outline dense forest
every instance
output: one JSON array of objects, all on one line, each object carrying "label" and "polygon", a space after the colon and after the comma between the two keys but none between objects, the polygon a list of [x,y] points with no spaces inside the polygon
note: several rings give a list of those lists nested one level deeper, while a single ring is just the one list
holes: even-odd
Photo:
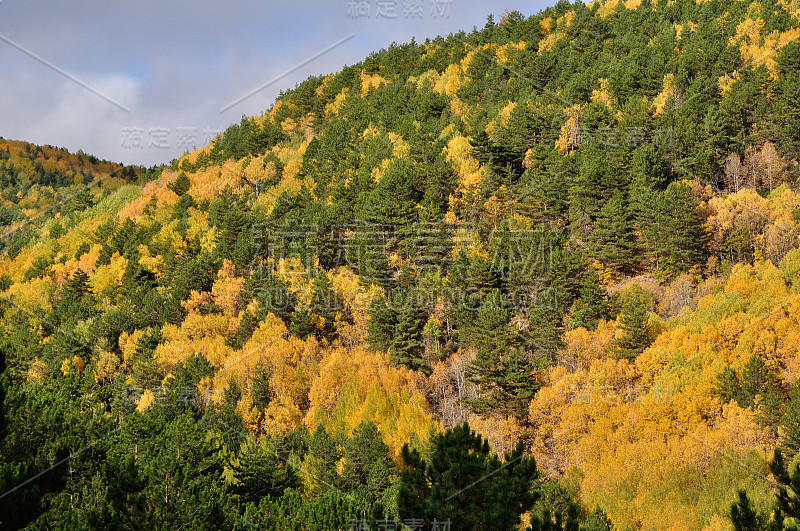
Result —
[{"label": "dense forest", "polygon": [[158,168],[127,167],[47,146],[0,140],[0,527],[166,529],[514,529],[527,530],[688,529],[796,529],[800,522],[800,8],[799,1],[612,0],[570,4],[563,1],[533,16],[507,11],[472,31],[389,47],[335,73],[314,77],[285,92],[260,116],[244,117],[207,145]]}]

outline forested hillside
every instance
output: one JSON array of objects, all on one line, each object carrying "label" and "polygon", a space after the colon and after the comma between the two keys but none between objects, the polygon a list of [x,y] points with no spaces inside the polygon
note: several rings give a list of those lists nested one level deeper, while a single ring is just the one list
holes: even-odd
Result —
[{"label": "forested hillside", "polygon": [[474,31],[388,47],[339,72],[312,78],[285,92],[260,116],[243,118],[206,146],[148,172],[46,147],[0,140],[0,222],[4,227],[0,274],[0,526],[9,528],[384,529],[545,529],[789,529],[800,515],[800,226],[800,5],[799,1],[610,0],[557,5],[537,14],[504,13]]}]

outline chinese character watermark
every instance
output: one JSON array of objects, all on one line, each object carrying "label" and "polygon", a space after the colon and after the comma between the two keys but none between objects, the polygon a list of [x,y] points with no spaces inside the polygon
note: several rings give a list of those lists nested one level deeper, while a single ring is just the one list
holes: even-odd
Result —
[{"label": "chinese character watermark", "polygon": [[125,149],[151,149],[166,150],[176,148],[183,152],[187,152],[195,149],[200,145],[206,145],[224,131],[206,126],[200,135],[197,127],[191,126],[183,126],[174,128],[164,127],[154,127],[146,128],[134,126],[121,128],[121,147]]},{"label": "chinese character watermark", "polygon": [[432,19],[444,19],[450,17],[453,0],[348,0],[347,4],[348,16],[352,19],[397,19],[402,8],[402,16],[406,19],[422,19],[426,11],[426,1],[429,5],[428,14]]}]

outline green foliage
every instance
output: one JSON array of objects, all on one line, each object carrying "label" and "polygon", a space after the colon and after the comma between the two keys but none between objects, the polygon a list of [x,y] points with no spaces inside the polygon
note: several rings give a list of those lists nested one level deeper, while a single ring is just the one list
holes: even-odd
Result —
[{"label": "green foliage", "polygon": [[262,441],[261,442],[249,438],[246,443],[241,446],[235,460],[230,466],[233,478],[233,484],[230,490],[245,503],[250,502],[258,504],[261,499],[265,497],[277,498],[284,494],[285,489],[296,489],[299,485],[298,479],[292,467],[278,456],[277,452]]},{"label": "green foliage", "polygon": [[652,296],[636,283],[622,295],[621,305],[620,320],[622,335],[613,342],[614,354],[619,357],[630,358],[635,357],[651,344],[653,340],[651,327],[649,319],[649,313],[653,303]]},{"label": "green foliage", "polygon": [[370,317],[367,333],[367,340],[373,349],[381,351],[385,351],[389,349],[394,339],[395,332],[397,325],[397,312],[392,308],[387,306],[385,298],[382,296],[377,297],[371,302],[369,311]]},{"label": "green foliage", "polygon": [[400,517],[405,518],[423,518],[428,526],[436,519],[440,522],[450,520],[454,529],[498,528],[508,530],[519,523],[521,514],[531,507],[535,499],[532,487],[537,475],[536,465],[532,458],[523,456],[523,446],[520,442],[514,451],[505,455],[503,461],[490,452],[489,444],[464,424],[432,437],[430,461],[423,460],[419,453],[404,446],[402,452],[401,484],[399,494]]},{"label": "green foliage", "polygon": [[190,186],[190,182],[188,177],[185,172],[181,171],[176,180],[168,185],[168,189],[172,190],[174,193],[180,197],[184,195],[189,190]]},{"label": "green foliage", "polygon": [[501,417],[512,415],[525,422],[529,404],[540,385],[535,378],[536,367],[530,356],[523,348],[522,338],[508,326],[509,312],[506,308],[506,302],[500,292],[495,290],[487,297],[477,313],[474,325],[469,331],[469,336],[478,349],[475,359],[468,368],[468,379],[478,385],[479,398],[467,402],[475,413],[497,415]]},{"label": "green foliage", "polygon": [[[391,362],[397,366],[404,366],[412,370],[419,371],[430,375],[430,367],[425,355],[425,350],[422,343],[422,332],[427,319],[425,315],[411,304],[407,302],[397,315],[397,321],[394,327],[394,333],[391,341],[390,356]],[[380,325],[376,323],[375,328]]]},{"label": "green foliage", "polygon": [[[788,430],[787,434],[792,433],[791,426],[797,392],[793,391],[789,396],[786,415],[782,419],[781,414],[783,399],[780,379],[772,368],[758,354],[753,354],[739,373],[730,367],[726,367],[718,376],[715,391],[724,403],[733,400],[742,408],[752,408],[759,411],[758,420],[764,425],[776,432],[778,423],[785,424]],[[787,449],[792,448],[790,455],[794,455],[797,450],[794,442],[788,442]],[[788,435],[785,441],[792,441],[792,436]]]}]

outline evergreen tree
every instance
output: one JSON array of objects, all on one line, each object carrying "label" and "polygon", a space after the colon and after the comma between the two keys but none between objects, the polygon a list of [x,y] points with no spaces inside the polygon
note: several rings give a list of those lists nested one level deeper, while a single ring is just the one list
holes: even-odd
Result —
[{"label": "evergreen tree", "polygon": [[609,200],[600,208],[594,223],[594,227],[587,242],[587,253],[607,266],[613,267],[616,271],[629,271],[633,263],[634,236],[632,230],[631,217],[627,202],[621,191],[615,191]]},{"label": "evergreen tree", "polygon": [[397,312],[391,307],[387,306],[385,298],[381,295],[371,301],[369,312],[370,318],[367,330],[367,341],[373,349],[384,352],[390,348],[393,342],[397,324]]},{"label": "evergreen tree", "polygon": [[637,284],[633,286],[624,293],[621,308],[620,320],[622,332],[622,336],[616,339],[613,344],[614,352],[617,357],[631,358],[635,357],[651,344],[653,340],[651,326],[649,322],[649,311],[652,304],[652,298],[646,291]]},{"label": "evergreen tree", "polygon": [[301,339],[304,339],[310,335],[318,333],[318,330],[314,323],[311,312],[305,308],[296,308],[292,314],[289,327],[290,332]]},{"label": "evergreen tree", "polygon": [[581,287],[580,298],[573,304],[572,311],[572,326],[576,328],[579,327],[584,327],[590,330],[594,330],[601,319],[606,319],[610,317],[609,304],[606,290],[600,284],[599,275],[595,269],[589,268],[586,273]]},{"label": "evergreen tree", "polygon": [[450,520],[453,530],[490,529],[512,529],[520,522],[520,515],[531,508],[536,497],[533,487],[538,476],[535,461],[530,457],[523,457],[523,446],[521,441],[512,453],[504,455],[503,463],[496,455],[491,454],[488,443],[464,424],[432,437],[430,462],[425,462],[417,451],[404,446],[401,453],[402,465],[398,503],[401,518],[422,518],[426,527],[430,527],[435,519],[440,523]]},{"label": "evergreen tree", "polygon": [[300,483],[292,467],[286,462],[279,458],[276,451],[263,442],[259,442],[254,439],[250,439],[242,446],[235,460],[230,466],[234,482],[230,490],[244,502],[258,503],[263,497],[267,496],[275,498],[283,495],[285,490],[298,488]]},{"label": "evergreen tree", "polygon": [[392,482],[394,463],[388,458],[389,448],[383,441],[377,428],[373,422],[362,422],[353,432],[352,436],[345,441],[343,457],[346,464],[342,472],[342,483],[344,490],[365,499],[370,503],[376,503],[380,502],[384,493]]},{"label": "evergreen tree", "polygon": [[334,324],[336,313],[341,309],[341,305],[335,292],[331,287],[331,281],[327,274],[322,270],[316,277],[313,283],[310,310],[314,315],[321,319],[321,329],[318,329],[320,337],[331,338],[335,330]]},{"label": "evergreen tree", "polygon": [[697,211],[692,189],[686,185],[673,183],[652,203],[654,215],[653,223],[647,230],[651,244],[649,253],[656,261],[656,267],[671,276],[687,271],[694,266],[700,265],[704,257],[704,249],[708,238],[702,227],[702,219]]},{"label": "evergreen tree", "polygon": [[508,326],[509,312],[504,306],[505,302],[500,292],[496,290],[487,297],[477,314],[474,325],[467,336],[478,347],[478,351],[468,370],[468,378],[479,386],[479,397],[468,402],[471,409],[478,414],[489,413],[500,416],[513,415],[524,422],[527,417],[527,410],[531,400],[539,387],[539,383],[534,379],[535,366],[522,346],[522,338]]},{"label": "evergreen tree", "polygon": [[780,426],[782,429],[782,437],[780,443],[782,449],[786,454],[790,460],[800,452],[800,382],[796,382],[792,387],[785,406],[785,411],[780,421]]},{"label": "evergreen tree", "polygon": [[758,531],[767,529],[763,519],[753,508],[749,499],[745,491],[741,490],[737,492],[738,498],[737,502],[732,505],[730,511],[730,516],[733,526],[736,531]]},{"label": "evergreen tree", "polygon": [[430,375],[430,369],[422,341],[422,332],[427,320],[423,312],[414,307],[409,300],[398,314],[391,345],[390,356],[391,362],[396,366],[404,366],[412,370],[419,371]]}]

